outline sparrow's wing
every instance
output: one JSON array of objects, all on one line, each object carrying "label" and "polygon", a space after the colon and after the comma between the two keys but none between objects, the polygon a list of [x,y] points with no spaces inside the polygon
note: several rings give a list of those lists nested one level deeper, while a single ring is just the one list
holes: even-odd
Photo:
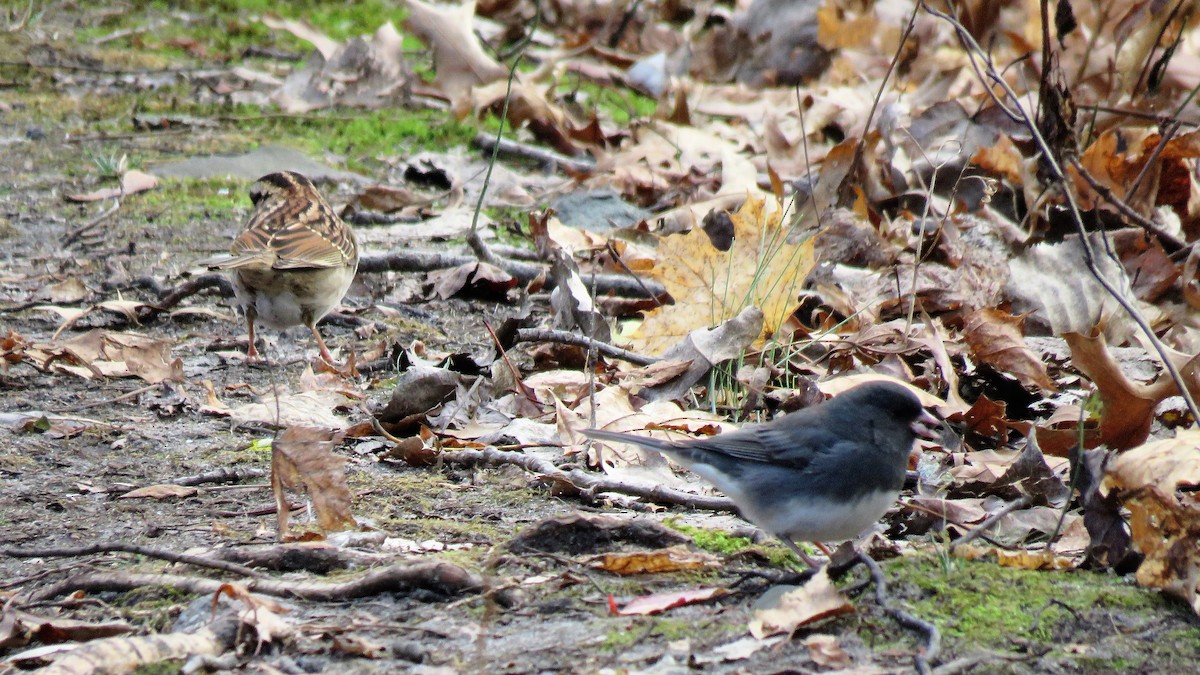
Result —
[{"label": "sparrow's wing", "polygon": [[274,261],[276,257],[273,251],[266,250],[248,253],[236,256],[227,254],[215,256],[197,261],[193,265],[206,267],[210,269],[230,269],[261,265],[270,266]]},{"label": "sparrow's wing", "polygon": [[[274,253],[272,268],[279,269],[329,268],[343,265],[350,257],[330,234],[303,221],[291,221],[282,223],[262,223],[267,226],[255,227],[253,223],[236,239],[230,251],[235,256],[261,255],[265,250]],[[349,249],[351,245],[342,238],[341,243]]]},{"label": "sparrow's wing", "polygon": [[357,257],[357,246],[352,232],[340,219],[326,202],[317,195],[315,199],[267,201],[261,204],[231,247],[231,254],[235,256],[254,255],[268,250],[274,253],[273,268],[283,270],[294,269],[338,267]]}]

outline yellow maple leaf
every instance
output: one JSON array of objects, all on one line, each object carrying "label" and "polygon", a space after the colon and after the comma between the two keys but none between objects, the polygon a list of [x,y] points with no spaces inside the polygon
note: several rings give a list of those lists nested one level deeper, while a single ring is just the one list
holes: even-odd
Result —
[{"label": "yellow maple leaf", "polygon": [[764,197],[750,195],[738,211],[729,215],[734,228],[733,245],[727,252],[714,247],[703,230],[694,227],[690,232],[664,237],[659,244],[659,264],[650,274],[662,282],[675,301],[674,305],[665,306],[648,313],[640,327],[629,337],[633,349],[648,354],[660,354],[696,328],[717,326],[751,304],[762,310],[765,317],[763,337],[773,335],[796,307],[800,287],[815,263],[811,237],[799,245],[786,242],[788,231],[782,224],[783,209],[777,200],[771,198],[770,209]]}]

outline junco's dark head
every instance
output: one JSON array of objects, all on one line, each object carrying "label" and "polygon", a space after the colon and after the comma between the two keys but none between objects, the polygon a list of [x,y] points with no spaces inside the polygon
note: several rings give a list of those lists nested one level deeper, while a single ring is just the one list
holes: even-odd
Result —
[{"label": "junco's dark head", "polygon": [[708,438],[672,442],[621,433],[593,430],[583,432],[589,437],[610,442],[629,443],[659,451],[713,483],[738,506],[743,517],[776,536],[810,564],[812,560],[797,547],[795,541],[841,541],[855,537],[878,520],[891,507],[903,485],[908,456],[917,437],[935,438],[933,431],[941,423],[926,411],[915,394],[899,383],[880,381],[859,385],[826,402],[753,426]]}]

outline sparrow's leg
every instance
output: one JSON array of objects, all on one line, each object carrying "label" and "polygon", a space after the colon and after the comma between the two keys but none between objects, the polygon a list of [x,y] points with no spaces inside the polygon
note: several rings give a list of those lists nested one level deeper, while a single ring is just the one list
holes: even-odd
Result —
[{"label": "sparrow's leg", "polygon": [[245,308],[245,315],[247,322],[249,343],[246,355],[248,360],[258,360],[260,355],[256,347],[256,339],[254,325],[257,313],[252,304]]},{"label": "sparrow's leg", "polygon": [[333,365],[334,361],[320,333],[315,325],[308,325],[316,341],[319,348],[321,358],[327,363]]}]

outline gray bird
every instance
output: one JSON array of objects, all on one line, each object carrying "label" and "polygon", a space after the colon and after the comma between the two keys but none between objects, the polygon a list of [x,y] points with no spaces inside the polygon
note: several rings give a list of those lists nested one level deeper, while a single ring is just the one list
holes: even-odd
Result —
[{"label": "gray bird", "polygon": [[780,539],[812,568],[817,564],[796,545],[796,541],[831,542],[853,539],[878,520],[893,505],[904,482],[908,457],[918,436],[936,440],[935,430],[942,423],[925,410],[915,394],[897,383],[878,381],[859,385],[826,402],[775,419],[770,422],[703,439],[666,441],[629,434],[590,429],[583,432],[592,439],[632,444],[660,452],[708,480],[732,500],[744,518]]}]

